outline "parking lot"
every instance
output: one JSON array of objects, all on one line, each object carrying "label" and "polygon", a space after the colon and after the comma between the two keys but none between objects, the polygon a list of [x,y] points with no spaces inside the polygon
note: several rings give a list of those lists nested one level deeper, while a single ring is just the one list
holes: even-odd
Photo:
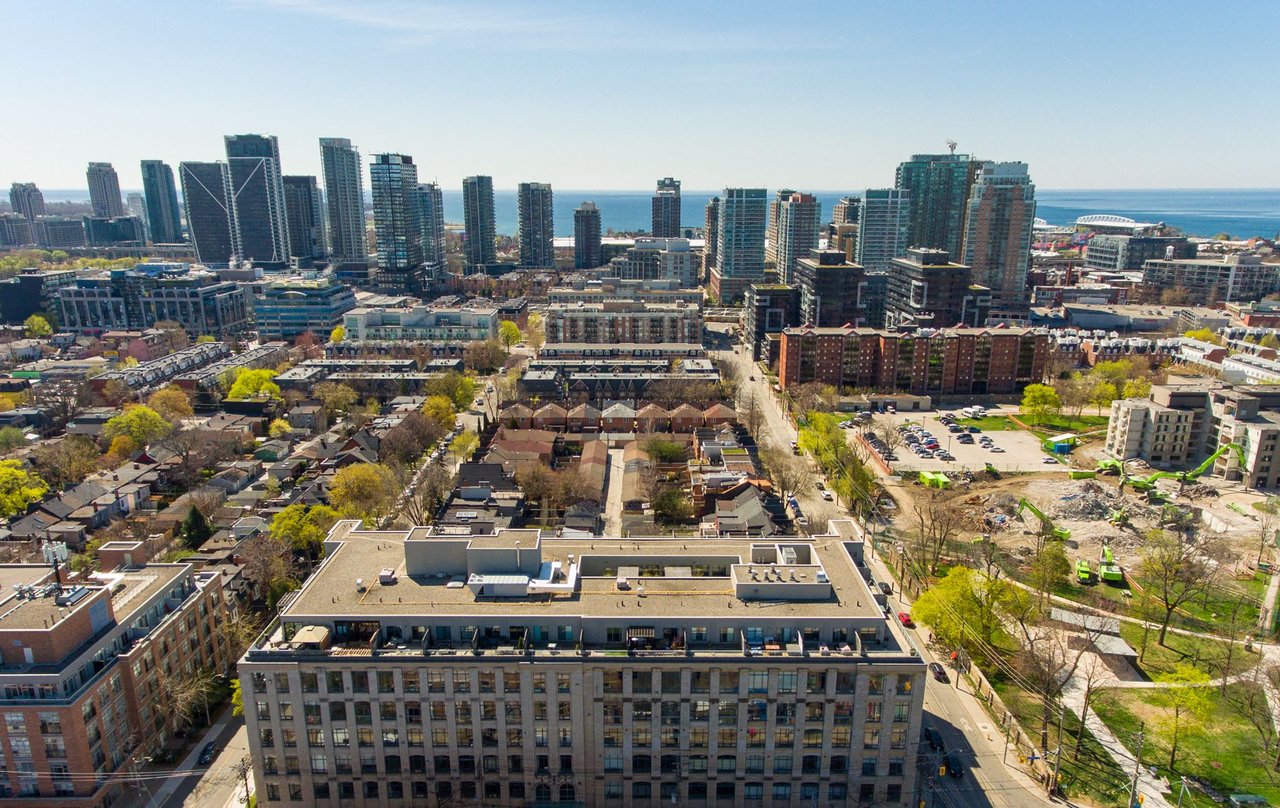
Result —
[{"label": "parking lot", "polygon": [[[936,439],[941,450],[953,456],[954,460],[920,457],[906,441],[892,450],[899,460],[889,462],[894,473],[925,471],[982,471],[988,462],[1001,471],[1067,471],[1067,465],[1045,463],[1046,455],[1037,436],[1020,429],[956,433],[950,431],[940,417],[948,414],[963,418],[958,409],[948,408],[924,413],[876,414],[870,428],[878,434],[886,423],[892,427],[919,425]],[[856,441],[859,427],[848,429],[850,441]],[[961,443],[960,434],[970,434],[974,443]],[[989,438],[993,448],[982,446],[982,438]],[[988,415],[1000,415],[1000,411],[992,411]]]}]

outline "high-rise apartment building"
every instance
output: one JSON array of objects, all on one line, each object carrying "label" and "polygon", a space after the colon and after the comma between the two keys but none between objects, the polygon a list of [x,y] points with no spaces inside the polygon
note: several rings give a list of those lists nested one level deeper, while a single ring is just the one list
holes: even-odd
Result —
[{"label": "high-rise apartment building", "polygon": [[812,194],[792,192],[776,201],[776,225],[774,229],[776,241],[772,248],[776,270],[780,279],[787,284],[792,284],[797,260],[809,255],[810,251],[818,248],[821,223],[821,204]]},{"label": "high-rise apartment building", "polygon": [[710,280],[711,294],[724,305],[740,301],[747,285],[764,280],[767,191],[762,188],[726,188],[719,209],[717,232],[716,263]]},{"label": "high-rise apartment building", "polygon": [[517,195],[519,226],[519,265],[525,267],[555,267],[553,244],[554,231],[553,210],[553,193],[549,183],[519,183]]},{"label": "high-rise apartment building", "polygon": [[867,303],[863,298],[866,293],[863,267],[846,261],[845,254],[837,250],[814,250],[805,257],[797,259],[792,282],[799,293],[799,314],[801,323],[819,327],[836,326],[867,326]]},{"label": "high-rise apartment building", "polygon": [[137,218],[141,221],[148,240],[150,240],[148,218],[144,194],[140,192],[130,192],[126,194],[125,202],[125,206],[128,216]]},{"label": "high-rise apartment building", "polygon": [[35,183],[31,182],[25,183],[13,182],[10,188],[10,203],[14,212],[26,218],[29,222],[33,222],[39,216],[45,215],[46,211],[43,195]]},{"label": "high-rise apartment building", "polygon": [[964,235],[968,198],[980,163],[963,154],[916,154],[908,161],[901,163],[897,169],[895,187],[908,192],[910,197],[910,226],[907,246],[945,250],[951,260],[960,260],[964,253]]},{"label": "high-rise apartment building", "polygon": [[658,181],[655,193],[652,199],[652,235],[657,238],[673,238],[681,236],[681,184],[679,180],[668,177]]},{"label": "high-rise apartment building", "polygon": [[712,197],[705,206],[704,221],[704,244],[702,260],[702,277],[703,283],[709,285],[712,271],[716,264],[719,220],[720,210],[720,197]]},{"label": "high-rise apartment building", "polygon": [[302,265],[308,265],[325,256],[324,229],[324,204],[316,177],[308,175],[286,175],[282,178],[284,186],[286,219],[292,256],[299,259]]},{"label": "high-rise apartment building", "polygon": [[832,225],[853,224],[858,224],[860,215],[861,198],[853,196],[842,197],[833,207],[832,218]]},{"label": "high-rise apartment building", "polygon": [[421,290],[421,270],[423,262],[422,227],[419,206],[415,204],[418,184],[417,169],[410,155],[394,154],[375,154],[370,169],[378,266],[377,287],[383,291],[414,294]]},{"label": "high-rise apartment building", "polygon": [[799,290],[792,286],[776,284],[751,284],[744,294],[744,334],[751,347],[753,361],[765,360],[772,366],[777,359],[778,347],[781,333],[784,329],[800,324],[799,305]]},{"label": "high-rise apartment building", "polygon": [[121,193],[117,174],[111,163],[101,162],[89,162],[86,174],[91,206],[95,217],[108,218],[122,217],[127,215]]},{"label": "high-rise apartment building", "polygon": [[910,196],[908,191],[894,189],[866,189],[859,212],[856,255],[857,263],[869,271],[886,271],[892,259],[903,255],[909,245],[910,213]]},{"label": "high-rise apartment building", "polygon": [[277,140],[275,136],[251,134],[225,136],[225,141],[230,184],[229,200],[232,217],[232,238],[237,257],[268,268],[282,268],[287,265],[291,252],[285,207],[283,182]]},{"label": "high-rise apartment building", "polygon": [[135,216],[105,217],[87,216],[82,219],[85,239],[88,246],[95,247],[143,247],[146,242],[146,232],[142,219]]},{"label": "high-rise apartment building", "polygon": [[971,285],[970,267],[949,261],[946,251],[910,248],[904,258],[896,258],[891,261],[887,280],[885,325],[890,328],[941,328],[959,325],[984,326],[990,305],[990,292],[984,288]]},{"label": "high-rise apartment building", "polygon": [[788,187],[775,192],[774,198],[769,201],[768,208],[765,241],[765,258],[767,265],[777,268],[778,223],[782,200],[796,192]]},{"label": "high-rise apartment building", "polygon": [[418,184],[415,195],[415,201],[418,207],[422,230],[423,257],[426,264],[430,267],[433,275],[444,272],[446,264],[446,237],[442,190],[437,183]]},{"label": "high-rise apartment building", "polygon": [[601,221],[600,212],[594,202],[587,201],[574,210],[574,248],[575,268],[594,268],[602,265],[601,240]]},{"label": "high-rise apartment building", "polygon": [[468,270],[496,262],[496,233],[494,199],[492,177],[480,175],[463,178],[464,206],[464,226],[465,230],[464,253]]},{"label": "high-rise apartment building", "polygon": [[884,598],[865,579],[866,547],[853,523],[842,519],[820,537],[785,540],[630,538],[625,543],[552,537],[535,530],[505,530],[474,536],[439,527],[412,528],[397,535],[361,530],[357,521],[338,522],[326,539],[326,558],[298,592],[282,603],[280,618],[238,663],[255,784],[262,803],[376,806],[394,802],[499,806],[707,805],[728,806],[914,806],[926,670],[903,628],[884,616]]},{"label": "high-rise apartment building", "polygon": [[152,242],[158,244],[178,243],[182,241],[182,228],[174,175],[170,166],[160,160],[142,160],[141,171],[146,209],[146,219],[150,236]]},{"label": "high-rise apartment building", "polygon": [[1028,297],[1025,287],[1031,257],[1032,229],[1035,216],[1035,187],[1029,177],[1026,164],[1018,162],[984,162],[978,171],[968,201],[964,243],[964,263],[970,266],[972,282],[990,288],[997,317],[1026,316]]},{"label": "high-rise apartment building", "polygon": [[234,258],[234,247],[231,206],[229,201],[231,180],[227,164],[220,162],[184,162],[179,164],[179,176],[182,188],[189,237],[200,262],[212,267],[227,266]]},{"label": "high-rise apartment building", "polygon": [[319,138],[328,226],[329,254],[333,263],[366,263],[367,257],[363,188],[363,171],[358,150],[345,138]]}]

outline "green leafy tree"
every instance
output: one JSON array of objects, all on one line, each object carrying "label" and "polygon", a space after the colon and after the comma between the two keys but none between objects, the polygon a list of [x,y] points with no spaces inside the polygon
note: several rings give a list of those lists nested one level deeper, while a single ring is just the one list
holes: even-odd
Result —
[{"label": "green leafy tree", "polygon": [[281,438],[287,436],[291,433],[292,428],[290,424],[287,420],[280,418],[276,418],[271,421],[268,428],[268,436],[274,439]]},{"label": "green leafy tree", "polygon": [[230,685],[231,690],[230,695],[233,712],[233,717],[239,717],[244,715],[244,701],[240,678],[232,678]]},{"label": "green leafy tree", "polygon": [[457,411],[465,410],[470,406],[476,394],[477,384],[474,378],[455,371],[450,371],[428,381],[424,388],[424,394],[429,397],[439,395],[447,397],[453,404]]},{"label": "green leafy tree", "polygon": [[1095,407],[1100,416],[1103,409],[1110,406],[1113,401],[1117,398],[1117,392],[1118,388],[1112,382],[1101,379],[1095,381],[1089,392],[1089,404]]},{"label": "green leafy tree", "polygon": [[428,421],[445,431],[452,429],[456,420],[456,407],[450,398],[444,395],[432,395],[427,397],[421,411]]},{"label": "green leafy tree", "polygon": [[389,468],[380,464],[361,464],[344,467],[336,473],[329,490],[330,503],[342,516],[375,522],[388,511],[398,494],[395,473]]},{"label": "green leafy tree", "polygon": [[1133,363],[1130,359],[1121,359],[1117,360],[1105,360],[1097,363],[1088,375],[1091,380],[1108,382],[1113,385],[1116,390],[1121,390],[1128,379],[1136,377],[1135,369]]},{"label": "green leafy tree", "polygon": [[476,433],[469,431],[465,431],[456,436],[450,444],[449,450],[451,454],[461,462],[464,462],[473,456],[480,444],[480,439]]},{"label": "green leafy tree", "polygon": [[1061,412],[1062,402],[1057,391],[1052,387],[1040,384],[1031,384],[1026,387],[1021,402],[1021,410],[1030,417],[1033,423],[1038,425]]},{"label": "green leafy tree", "polygon": [[1134,378],[1126,381],[1122,389],[1122,397],[1126,399],[1135,398],[1146,398],[1150,393],[1152,384],[1149,379],[1143,378]]},{"label": "green leafy tree", "polygon": [[29,338],[43,338],[52,335],[53,330],[47,318],[39,314],[31,314],[24,322],[24,333]]},{"label": "green leafy tree", "polygon": [[266,369],[257,369],[253,370],[242,370],[236,374],[226,397],[233,399],[272,398],[284,400],[279,386],[272,381],[277,374],[274,370]]},{"label": "green leafy tree", "polygon": [[989,658],[992,647],[1005,635],[1004,620],[1026,597],[1026,593],[1003,579],[987,575],[965,566],[955,566],[939,581],[924,591],[911,607],[912,617],[928,626],[933,634],[950,646],[964,648],[977,658]]},{"label": "green leafy tree", "polygon": [[684,446],[676,442],[654,437],[644,442],[643,449],[653,461],[663,463],[675,463],[682,462],[687,458]]},{"label": "green leafy tree", "polygon": [[509,320],[502,320],[499,326],[499,338],[505,349],[509,352],[514,345],[520,342],[522,338],[520,330],[517,324]]},{"label": "green leafy tree", "polygon": [[329,340],[334,343],[340,343],[344,341],[346,336],[345,326],[339,325],[332,329]]},{"label": "green leafy tree", "polygon": [[0,517],[7,518],[25,512],[29,505],[42,499],[49,491],[48,485],[37,474],[27,471],[19,460],[2,460],[0,464]]},{"label": "green leafy tree", "polygon": [[1056,586],[1064,582],[1071,573],[1072,567],[1062,543],[1058,541],[1046,540],[1042,538],[1040,548],[1031,562],[1029,570],[1029,581],[1040,594],[1042,606]]},{"label": "green leafy tree", "polygon": [[657,519],[662,522],[669,524],[675,524],[687,522],[693,517],[693,509],[688,497],[680,487],[671,487],[663,490],[653,499],[652,505]]},{"label": "green leafy tree", "polygon": [[0,451],[6,452],[19,447],[26,445],[26,437],[22,430],[17,427],[10,426],[0,429]]},{"label": "green leafy tree", "polygon": [[1273,350],[1280,349],[1280,338],[1278,338],[1274,332],[1269,332],[1256,343],[1261,347],[1268,348]]},{"label": "green leafy tree", "polygon": [[1184,336],[1188,338],[1217,345],[1223,345],[1223,339],[1208,328],[1200,328],[1184,332]]},{"label": "green leafy tree", "polygon": [[187,516],[181,524],[178,532],[187,548],[197,551],[213,534],[213,530],[203,513],[193,505],[189,510]]},{"label": "green leafy tree", "polygon": [[326,411],[330,416],[349,411],[351,407],[359,402],[359,393],[348,385],[334,382],[321,382],[314,387],[314,396],[321,401]]},{"label": "green leafy tree", "polygon": [[545,322],[543,317],[540,313],[534,312],[528,315],[526,326],[524,332],[524,340],[530,348],[536,351],[540,350],[545,342]]},{"label": "green leafy tree", "polygon": [[199,335],[195,340],[196,344],[206,344],[211,343],[217,340],[211,335]]},{"label": "green leafy tree", "polygon": [[306,553],[313,558],[318,557],[324,540],[329,530],[340,517],[338,511],[331,507],[323,505],[306,506],[294,503],[276,514],[271,521],[270,528],[271,538],[287,544],[297,551]]},{"label": "green leafy tree", "polygon": [[120,436],[127,436],[135,447],[142,447],[168,436],[173,428],[172,424],[150,407],[143,405],[128,405],[121,414],[108,420],[104,426],[103,433],[104,438],[111,441]]},{"label": "green leafy tree", "polygon": [[147,400],[147,405],[163,418],[171,422],[194,415],[188,394],[180,388],[175,386],[170,386],[153,393]]}]

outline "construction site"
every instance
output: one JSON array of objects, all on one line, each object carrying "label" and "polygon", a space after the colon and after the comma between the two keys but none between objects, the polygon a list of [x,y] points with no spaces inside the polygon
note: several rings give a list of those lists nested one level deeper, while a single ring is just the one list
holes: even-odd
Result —
[{"label": "construction site", "polygon": [[1061,541],[1073,566],[1072,585],[1111,587],[1123,598],[1135,583],[1131,571],[1136,570],[1145,538],[1152,529],[1168,528],[1213,535],[1227,544],[1231,561],[1240,568],[1227,571],[1230,576],[1248,577],[1257,568],[1267,569],[1275,541],[1263,542],[1263,532],[1274,534],[1280,520],[1256,507],[1268,501],[1266,495],[1210,475],[1215,459],[1233,447],[1223,447],[1198,467],[1186,472],[1154,471],[1143,462],[1093,458],[1083,451],[1070,458],[1070,471],[1064,476],[1061,465],[1053,471],[1005,474],[989,467],[985,472],[919,472],[888,480],[887,490],[896,500],[895,527],[900,536],[918,531],[917,499],[934,499],[959,513],[958,526],[950,543],[953,555],[960,555],[966,545],[991,541],[1014,571],[1028,562],[1044,540]]}]

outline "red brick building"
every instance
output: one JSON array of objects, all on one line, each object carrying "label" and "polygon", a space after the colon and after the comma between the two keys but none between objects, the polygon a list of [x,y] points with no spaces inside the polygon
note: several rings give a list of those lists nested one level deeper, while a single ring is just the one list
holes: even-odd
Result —
[{"label": "red brick building", "polygon": [[216,629],[226,614],[220,574],[197,575],[190,564],[145,564],[140,542],[110,542],[100,549],[104,571],[83,583],[56,591],[49,566],[28,564],[0,566],[0,767],[0,798],[17,807],[97,808],[112,804],[125,792],[135,759],[167,748],[178,725],[169,701],[170,685],[203,670],[225,673],[229,663],[227,641]]},{"label": "red brick building", "polygon": [[784,389],[814,381],[839,388],[930,395],[966,394],[973,395],[1012,393],[1041,379],[1050,349],[1049,337],[1027,328],[976,328],[928,329],[906,334],[851,327],[829,328],[800,327],[783,330],[781,339],[780,382]]}]

